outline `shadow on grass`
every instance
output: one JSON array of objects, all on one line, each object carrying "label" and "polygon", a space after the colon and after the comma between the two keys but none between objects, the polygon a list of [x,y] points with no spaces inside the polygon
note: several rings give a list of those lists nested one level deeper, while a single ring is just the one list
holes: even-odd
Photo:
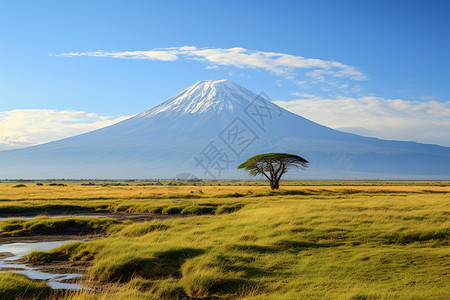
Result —
[{"label": "shadow on grass", "polygon": [[125,256],[114,259],[106,259],[97,263],[93,268],[91,273],[96,280],[103,281],[118,281],[122,282],[129,281],[132,277],[137,276],[149,279],[157,278],[159,279],[169,277],[179,277],[181,274],[181,266],[186,260],[205,253],[205,251],[201,249],[189,248],[178,248],[159,252],[150,257],[135,256],[133,255]]},{"label": "shadow on grass", "polygon": [[300,251],[307,250],[315,248],[320,248],[333,247],[341,245],[340,243],[319,243],[309,242],[290,240],[281,240],[269,246],[256,245],[252,244],[236,244],[232,246],[232,249],[240,251],[250,252],[265,253],[277,253],[285,251]]},{"label": "shadow on grass", "polygon": [[437,241],[447,241],[450,237],[450,229],[446,228],[434,231],[424,232],[397,233],[388,234],[386,235],[382,235],[381,238],[383,239],[385,244],[407,244],[416,242]]}]

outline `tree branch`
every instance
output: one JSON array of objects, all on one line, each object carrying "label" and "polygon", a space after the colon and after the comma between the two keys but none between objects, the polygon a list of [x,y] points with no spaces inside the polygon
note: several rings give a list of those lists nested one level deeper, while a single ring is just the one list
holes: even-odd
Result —
[{"label": "tree branch", "polygon": [[262,173],[269,181],[271,180],[266,174],[263,170]]},{"label": "tree branch", "polygon": [[284,164],[283,167],[279,175],[276,179],[276,180],[280,180],[280,179],[285,172],[287,168]]}]

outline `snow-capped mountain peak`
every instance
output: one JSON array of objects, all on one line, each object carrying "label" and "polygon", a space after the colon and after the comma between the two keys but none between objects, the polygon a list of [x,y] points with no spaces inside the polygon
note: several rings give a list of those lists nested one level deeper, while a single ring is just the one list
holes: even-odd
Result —
[{"label": "snow-capped mountain peak", "polygon": [[274,111],[265,105],[263,98],[229,80],[207,81],[198,82],[160,104],[145,112],[113,125],[73,137],[27,148],[0,152],[0,178],[172,178],[182,172],[192,173],[199,178],[242,178],[245,174],[235,168],[248,158],[261,153],[281,152],[299,154],[311,162],[307,175],[311,178],[410,178],[419,179],[436,178],[449,179],[450,148],[408,142],[388,141],[345,133],[318,124],[271,104]]},{"label": "snow-capped mountain peak", "polygon": [[207,80],[199,81],[172,97],[158,105],[142,113],[141,116],[150,117],[158,115],[164,115],[170,113],[173,118],[176,115],[180,116],[184,115],[195,114],[220,113],[225,111],[234,112],[239,109],[242,109],[257,97],[254,93],[227,79],[222,80]]}]

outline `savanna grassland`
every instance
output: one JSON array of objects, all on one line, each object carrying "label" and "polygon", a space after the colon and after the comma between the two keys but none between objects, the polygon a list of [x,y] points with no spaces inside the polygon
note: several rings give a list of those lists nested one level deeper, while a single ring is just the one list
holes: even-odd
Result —
[{"label": "savanna grassland", "polygon": [[450,186],[448,182],[409,183],[349,184],[342,182],[325,183],[310,185],[282,186],[279,191],[270,191],[267,186],[234,186],[226,184],[219,186],[115,186],[107,185],[83,186],[75,184],[60,186],[9,183],[0,185],[0,214],[54,211],[87,210],[181,216],[138,223],[109,219],[63,218],[51,219],[44,217],[31,220],[8,220],[0,222],[0,236],[18,236],[39,231],[77,226],[89,228],[103,234],[101,239],[64,245],[49,252],[33,252],[25,258],[31,262],[50,264],[54,261],[86,262],[86,284],[94,289],[55,294],[40,282],[32,281],[12,273],[0,273],[0,290],[25,298],[31,296],[20,291],[31,290],[42,298],[91,299],[178,299],[184,296],[197,297],[214,296],[229,299],[450,299]]}]

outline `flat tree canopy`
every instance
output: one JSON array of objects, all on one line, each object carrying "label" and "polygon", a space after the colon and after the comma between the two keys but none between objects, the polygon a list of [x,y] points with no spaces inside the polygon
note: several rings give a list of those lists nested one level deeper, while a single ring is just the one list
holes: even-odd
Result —
[{"label": "flat tree canopy", "polygon": [[267,153],[254,156],[250,158],[245,162],[241,164],[236,168],[241,169],[245,169],[249,174],[251,176],[263,175],[269,180],[271,189],[278,189],[280,180],[282,175],[286,173],[289,169],[296,168],[302,169],[309,166],[308,165],[309,162],[305,159],[299,156],[291,154],[283,153]]}]

